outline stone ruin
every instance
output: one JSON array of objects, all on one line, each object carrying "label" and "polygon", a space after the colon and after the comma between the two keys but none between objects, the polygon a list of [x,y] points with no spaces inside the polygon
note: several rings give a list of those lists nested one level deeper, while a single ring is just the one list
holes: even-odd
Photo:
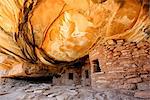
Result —
[{"label": "stone ruin", "polygon": [[150,97],[149,90],[150,92],[150,44],[147,40],[136,43],[137,42],[128,42],[124,40],[109,40],[104,44],[98,44],[89,54],[88,58],[87,58],[82,66],[78,66],[74,67],[74,66],[70,67],[66,67],[62,69],[61,74],[55,75],[52,78],[52,84],[55,85],[68,85],[66,86],[75,85],[90,86],[94,89],[99,90],[112,89],[127,90],[131,90],[136,91],[134,96],[137,97],[141,98],[145,98],[145,99]]},{"label": "stone ruin", "polygon": [[120,89],[139,90],[149,90],[150,88],[150,55],[149,51],[150,47],[150,43],[146,41],[138,42],[140,43],[131,42],[127,42],[123,40],[109,40],[106,44],[102,45],[100,45],[94,50],[90,53],[91,73],[91,83],[92,87],[97,88],[107,88]]},{"label": "stone ruin", "polygon": [[64,69],[62,74],[60,76],[56,77],[54,75],[53,80],[53,84],[58,85],[78,85],[87,86],[91,86],[91,68],[89,60],[87,60],[83,66],[77,66],[80,68],[73,68],[75,67],[71,68],[69,67]]},{"label": "stone ruin", "polygon": [[77,85],[81,84],[83,86],[90,86],[95,89],[118,89],[133,90],[138,92],[134,96],[137,97],[145,98],[149,97],[150,83],[150,44],[147,40],[136,43],[137,42],[128,42],[124,40],[108,40],[105,44],[101,45],[97,45],[95,49],[94,49],[89,53],[89,57],[86,61],[86,62],[82,67],[78,68],[70,68],[66,69],[64,73],[61,77],[53,79],[54,84],[60,85],[64,84],[65,85]]},{"label": "stone ruin", "polygon": [[[35,77],[46,76],[50,74],[53,76],[52,83],[56,85],[77,85],[90,86],[95,89],[115,89],[136,90],[135,97],[141,97],[150,98],[150,88],[150,17],[149,12],[150,4],[150,0],[25,0],[14,0],[10,1],[4,0],[0,0],[0,42],[0,70],[1,77]],[[83,65],[75,66],[73,65],[86,55],[89,55]]]}]

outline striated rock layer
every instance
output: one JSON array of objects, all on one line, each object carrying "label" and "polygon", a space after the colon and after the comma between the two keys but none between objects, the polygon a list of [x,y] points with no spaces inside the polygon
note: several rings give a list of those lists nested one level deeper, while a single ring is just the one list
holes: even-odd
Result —
[{"label": "striated rock layer", "polygon": [[14,70],[16,64],[30,64],[38,67],[45,66],[49,65],[50,69],[54,66],[59,66],[63,65],[67,63],[71,63],[84,56],[87,55],[97,42],[102,43],[109,39],[125,39],[126,41],[130,41],[139,42],[145,38],[149,40],[150,27],[149,5],[150,7],[149,0],[81,0],[20,0],[1,0],[0,3],[0,42],[0,49],[2,57],[0,67],[7,70]]}]

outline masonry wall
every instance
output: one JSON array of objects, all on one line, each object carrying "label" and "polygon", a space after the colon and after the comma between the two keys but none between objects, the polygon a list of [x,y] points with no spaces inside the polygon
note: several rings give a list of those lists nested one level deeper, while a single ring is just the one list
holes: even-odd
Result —
[{"label": "masonry wall", "polygon": [[60,75],[53,77],[53,84],[56,85],[77,85],[81,84],[81,68],[66,67],[63,69],[62,68],[62,73],[60,73]]},{"label": "masonry wall", "polygon": [[82,74],[81,72],[82,77],[81,80],[81,85],[84,86],[91,86],[91,68],[90,63],[88,58],[85,63],[82,67],[82,72],[81,70]]},{"label": "masonry wall", "polygon": [[[133,89],[144,90],[150,89],[150,43],[146,41],[138,42],[140,43],[130,42],[126,42],[123,40],[119,40],[113,41],[115,40],[111,40],[107,41],[104,45],[100,45],[89,54],[90,58],[91,68],[91,75],[92,87],[95,88],[107,88],[124,89],[135,90]],[[94,66],[93,61],[97,59],[99,62],[99,66],[101,70],[98,72],[94,72]]]}]

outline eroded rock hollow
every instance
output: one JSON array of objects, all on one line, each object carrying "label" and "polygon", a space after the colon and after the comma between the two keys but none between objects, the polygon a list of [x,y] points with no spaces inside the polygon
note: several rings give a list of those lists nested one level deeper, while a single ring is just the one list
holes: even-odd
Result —
[{"label": "eroded rock hollow", "polygon": [[79,59],[89,54],[90,50],[94,48],[96,44],[102,44],[106,41],[110,39],[123,39],[127,41],[134,42],[138,42],[145,39],[149,42],[150,28],[150,11],[149,13],[150,6],[150,0],[1,0],[0,3],[0,50],[1,54],[0,63],[0,68],[6,71],[8,76],[18,75],[23,76],[27,74],[47,73],[47,70],[51,72],[61,72],[62,68],[57,66],[64,66],[75,62]]}]

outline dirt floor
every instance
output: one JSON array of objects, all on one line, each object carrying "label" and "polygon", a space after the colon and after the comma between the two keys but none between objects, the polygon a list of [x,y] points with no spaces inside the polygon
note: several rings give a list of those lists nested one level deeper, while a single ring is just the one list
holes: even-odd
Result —
[{"label": "dirt floor", "polygon": [[0,100],[147,100],[145,99],[141,99],[133,97],[134,93],[133,91],[121,90],[122,91],[114,90],[107,90],[109,89],[103,90],[94,90],[90,87],[82,87],[81,85],[75,86],[55,86],[51,84],[51,81],[44,79],[44,81],[41,77],[41,79],[36,78],[36,79],[29,78],[31,79],[0,79]]}]

